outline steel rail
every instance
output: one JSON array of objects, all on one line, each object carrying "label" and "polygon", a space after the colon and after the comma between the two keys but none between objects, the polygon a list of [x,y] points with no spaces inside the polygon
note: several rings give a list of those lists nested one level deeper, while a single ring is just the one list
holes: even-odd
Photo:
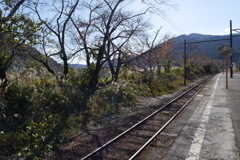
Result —
[{"label": "steel rail", "polygon": [[194,99],[197,95],[207,84],[207,83],[202,87],[201,88],[201,89],[197,91],[197,93],[192,96],[194,97],[190,97],[192,98],[186,102],[177,113],[172,116],[172,118],[165,123],[151,138],[136,152],[135,153],[130,159],[129,157],[129,160],[133,160],[135,158],[150,144],[156,137],[156,136],[160,135],[158,134],[164,130],[162,129],[165,129],[177,116],[190,102]]},{"label": "steel rail", "polygon": [[197,86],[201,84],[211,78],[212,78],[212,76],[208,78],[195,85],[175,98],[163,106],[152,113],[148,116],[143,119],[134,125],[117,136],[103,145],[87,155],[84,157],[80,159],[82,160],[86,160],[92,156],[96,154],[100,151],[120,138],[124,136],[129,132],[131,131],[144,122],[155,115],[156,114],[165,108],[169,105],[173,103],[175,101],[179,99],[186,94],[192,90]]}]

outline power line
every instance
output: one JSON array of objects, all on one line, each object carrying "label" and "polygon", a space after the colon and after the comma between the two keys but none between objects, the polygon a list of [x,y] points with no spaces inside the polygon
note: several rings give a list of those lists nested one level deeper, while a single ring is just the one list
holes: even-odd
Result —
[{"label": "power line", "polygon": [[163,21],[164,20],[178,32],[178,33],[182,34],[186,33],[172,21],[164,14],[164,11],[158,9],[160,8],[156,7],[156,3],[153,2],[153,4],[151,0],[146,0],[145,3],[146,4],[153,10],[152,12],[162,17]]},{"label": "power line", "polygon": [[162,18],[164,20],[178,32],[178,33],[183,34],[185,33],[179,26],[172,21],[163,13],[159,13],[159,14]]},{"label": "power line", "polygon": [[162,15],[177,29],[179,31],[180,31],[181,34],[184,34],[185,33],[177,24],[172,21],[165,15]]}]

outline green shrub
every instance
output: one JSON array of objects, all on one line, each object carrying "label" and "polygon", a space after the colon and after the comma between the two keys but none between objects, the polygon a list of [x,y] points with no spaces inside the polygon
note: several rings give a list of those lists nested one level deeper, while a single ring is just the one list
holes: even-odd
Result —
[{"label": "green shrub", "polygon": [[89,107],[91,112],[92,116],[97,117],[107,115],[118,112],[119,107],[130,107],[134,106],[137,99],[137,88],[135,85],[125,81],[122,81],[118,82],[113,82],[110,84],[98,89],[96,93],[92,96],[88,104]]},{"label": "green shrub", "polygon": [[61,142],[62,142],[63,138],[56,134],[56,130],[55,130],[57,126],[60,121],[60,116],[56,114],[53,114],[43,118],[41,122],[30,121],[27,125],[25,130],[23,130],[21,135],[22,135],[21,139],[25,142],[21,147],[19,153],[18,151],[18,156],[21,157],[25,157],[28,159],[38,159],[38,158],[43,156],[54,148],[58,147]]},{"label": "green shrub", "polygon": [[[21,158],[30,159],[39,159],[54,148],[60,145],[66,136],[72,136],[82,130],[86,130],[87,123],[92,120],[96,121],[103,117],[115,114],[117,116],[121,115],[120,110],[125,108],[134,107],[136,104],[138,96],[159,96],[171,93],[175,91],[183,86],[183,68],[172,69],[170,73],[161,72],[161,75],[154,75],[150,78],[146,75],[133,72],[129,73],[127,70],[121,75],[119,75],[119,82],[113,82],[107,85],[111,77],[104,75],[100,78],[100,84],[95,88],[89,86],[89,82],[93,65],[78,72],[71,68],[69,69],[69,73],[60,84],[55,77],[51,75],[39,65],[32,67],[27,65],[28,68],[24,69],[19,72],[8,74],[8,78],[10,83],[6,93],[0,92],[0,159],[6,159],[12,155],[17,155]],[[192,67],[188,74],[188,78],[195,78],[209,72],[209,65],[202,68]],[[213,72],[213,67],[210,71]]]},{"label": "green shrub", "polygon": [[66,119],[66,123],[63,130],[63,135],[65,135],[67,137],[71,137],[75,135],[81,131],[85,126],[82,125],[86,123],[84,122],[85,118],[84,115],[80,114],[72,114]]},{"label": "green shrub", "polygon": [[0,156],[5,157],[16,154],[27,159],[37,159],[43,156],[53,148],[60,144],[64,136],[61,132],[61,125],[60,115],[66,115],[67,110],[71,103],[66,93],[66,89],[60,87],[55,79],[47,73],[36,71],[33,69],[28,70],[23,70],[9,75],[9,81],[11,82],[4,97],[4,118],[0,119],[1,123],[0,130],[3,134],[1,134],[1,139],[3,143],[0,143]]},{"label": "green shrub", "polygon": [[[34,121],[33,120],[27,123],[25,127],[21,127],[21,130],[20,128],[15,132],[8,131],[8,132],[1,131],[0,134],[0,155],[1,155],[3,159],[13,154],[17,154],[18,157],[23,157],[26,159],[38,159],[38,158],[43,156],[54,148],[58,146],[62,142],[63,138],[58,137],[58,134],[56,134],[56,127],[58,124],[60,120],[60,116],[56,114],[53,114],[42,118],[42,121],[38,122]],[[15,130],[17,129],[12,129]]]},{"label": "green shrub", "polygon": [[182,76],[183,78],[184,74],[184,68],[182,67],[180,68],[173,68],[171,71],[172,74],[176,76]]}]

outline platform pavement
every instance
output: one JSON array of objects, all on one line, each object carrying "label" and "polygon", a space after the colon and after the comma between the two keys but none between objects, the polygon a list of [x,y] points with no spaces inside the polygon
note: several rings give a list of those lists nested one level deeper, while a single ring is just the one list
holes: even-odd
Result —
[{"label": "platform pavement", "polygon": [[[177,130],[181,128],[178,135],[166,154],[164,160],[211,160],[239,160],[240,142],[240,74],[234,74],[233,78],[229,78],[229,82],[228,89],[226,89],[226,75],[221,73],[215,76],[204,89],[195,99],[190,105],[189,108],[194,107],[193,113],[189,114],[189,119],[185,122],[181,121],[182,117],[180,115],[179,119],[169,126],[172,131]],[[184,127],[179,127],[182,125]]]}]

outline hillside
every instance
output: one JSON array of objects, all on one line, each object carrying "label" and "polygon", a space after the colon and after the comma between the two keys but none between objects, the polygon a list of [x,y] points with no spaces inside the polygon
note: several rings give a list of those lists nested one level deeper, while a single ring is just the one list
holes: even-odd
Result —
[{"label": "hillside", "polygon": [[[208,41],[213,40],[229,39],[231,37],[228,35],[221,35],[223,36],[215,35],[206,35],[195,33],[191,33],[193,34],[186,35],[182,35],[172,38],[174,39],[173,48],[174,52],[176,53],[183,52],[184,44],[184,42],[185,38],[187,43],[192,42]],[[207,57],[215,59],[222,59],[218,54],[218,48],[222,46],[223,45],[230,45],[230,40],[222,40],[224,41],[205,42],[201,43],[187,44],[187,48],[191,45],[193,45],[199,49],[200,49],[200,51],[205,53]],[[237,37],[233,37],[233,50],[234,54],[233,59],[235,61],[239,59],[240,57],[240,37],[238,37],[239,35]],[[77,64],[71,64],[72,67],[76,68],[80,67],[84,68],[86,67],[85,65]],[[145,52],[140,56],[136,56],[141,59],[143,58],[141,58],[144,54],[144,56],[148,56],[148,52],[149,51]],[[131,62],[132,63],[136,65],[139,62],[134,62],[136,61],[132,59]],[[175,55],[176,60],[177,59],[182,58],[178,56],[180,55]],[[157,47],[160,47],[161,49],[161,44]],[[106,64],[105,67],[107,66]]]},{"label": "hillside", "polygon": [[70,66],[72,66],[74,68],[86,68],[87,66],[88,65],[80,64],[70,64]]},{"label": "hillside", "polygon": [[[34,59],[41,59],[41,56],[45,56],[43,54],[38,51],[38,50],[33,47],[27,46],[27,49],[16,51],[15,55],[13,59],[12,64],[10,69],[13,71],[20,68],[24,68],[29,62],[36,63],[38,62]],[[48,57],[48,63],[51,68],[55,71],[58,72],[63,68],[61,64],[59,63],[54,59],[50,57]]]},{"label": "hillside", "polygon": [[[184,47],[183,42],[184,44],[184,39],[186,39],[187,43],[190,42],[206,41],[213,40],[228,39],[229,37],[229,35],[217,36],[219,35],[205,35],[194,33],[187,35],[181,35],[177,37],[173,38],[175,39],[175,42],[174,47],[178,47],[182,52]],[[187,44],[187,48],[190,45],[194,45],[198,47],[201,51],[205,52],[208,57],[216,59],[221,59],[218,54],[218,48],[223,45],[230,45],[230,40],[226,40],[222,41],[206,42],[201,43]],[[240,55],[240,37],[233,37],[233,51],[235,56],[233,57],[239,57]],[[234,58],[235,60],[237,59],[235,58]]]}]

